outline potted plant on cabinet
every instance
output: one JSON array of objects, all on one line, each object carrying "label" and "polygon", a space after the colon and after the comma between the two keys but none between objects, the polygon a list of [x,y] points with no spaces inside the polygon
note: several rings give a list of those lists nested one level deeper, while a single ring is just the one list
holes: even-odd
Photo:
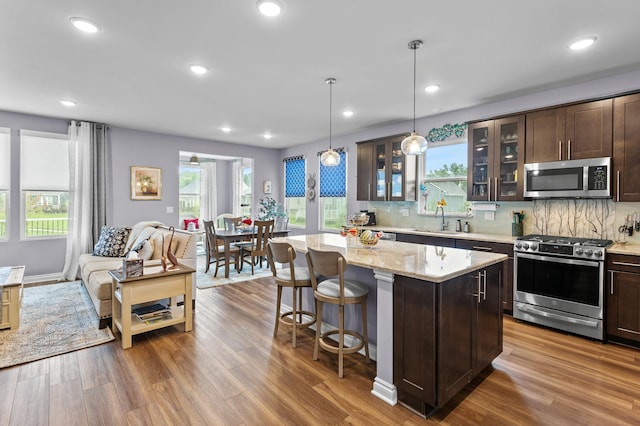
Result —
[{"label": "potted plant on cabinet", "polygon": [[282,231],[287,229],[288,223],[288,217],[282,204],[275,201],[277,200],[270,197],[260,198],[260,211],[258,217],[259,220],[274,220],[274,231]]}]

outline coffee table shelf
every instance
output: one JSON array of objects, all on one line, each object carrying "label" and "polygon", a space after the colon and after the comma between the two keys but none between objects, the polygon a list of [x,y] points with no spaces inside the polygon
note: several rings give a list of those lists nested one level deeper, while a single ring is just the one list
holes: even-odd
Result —
[{"label": "coffee table shelf", "polygon": [[[126,349],[132,346],[132,336],[138,334],[178,324],[184,324],[184,332],[192,331],[192,303],[192,274],[194,269],[181,264],[176,269],[163,272],[148,274],[138,277],[124,278],[120,271],[109,271],[112,281],[112,332],[120,331],[122,339],[122,348]],[[171,318],[163,319],[149,323],[140,320],[132,311],[132,305],[154,302],[166,299],[170,299]],[[184,303],[178,307],[178,296],[183,296]]]}]

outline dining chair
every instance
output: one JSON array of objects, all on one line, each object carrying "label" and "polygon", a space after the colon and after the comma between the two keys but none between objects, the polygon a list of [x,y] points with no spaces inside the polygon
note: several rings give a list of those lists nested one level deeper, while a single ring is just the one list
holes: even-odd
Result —
[{"label": "dining chair", "polygon": [[242,218],[240,217],[224,217],[223,220],[224,220],[224,224],[225,230],[234,230],[238,228],[238,227],[242,225]]},{"label": "dining chair", "polygon": [[240,265],[242,270],[245,257],[249,257],[251,260],[251,273],[254,274],[254,268],[258,261],[259,261],[261,269],[263,260],[267,255],[267,244],[269,239],[273,237],[274,220],[263,221],[257,220],[254,223],[254,233],[250,243],[246,243],[238,246],[240,250]]},{"label": "dining chair", "polygon": [[[347,263],[342,254],[336,251],[320,251],[309,247],[306,256],[310,277],[314,291],[314,295],[316,302],[316,313],[317,323],[313,360],[318,360],[319,347],[329,352],[338,354],[338,377],[343,378],[343,359],[345,354],[351,354],[357,352],[364,347],[367,365],[370,361],[367,329],[366,304],[368,293],[368,287],[357,281],[344,279],[344,273],[347,268]],[[352,304],[360,304],[362,313],[362,334],[352,330],[345,330],[344,325],[344,306]],[[324,332],[321,330],[323,306],[326,303],[338,306],[338,328],[330,329]],[[358,343],[348,347],[345,346],[345,334],[353,337]],[[318,283],[317,276],[328,277]],[[329,337],[337,335],[337,347],[335,341]]]},{"label": "dining chair", "polygon": [[[316,322],[316,315],[311,312],[303,310],[302,295],[303,288],[312,288],[309,269],[295,264],[296,254],[295,250],[289,243],[269,241],[267,244],[267,259],[273,275],[274,281],[277,286],[277,294],[275,324],[274,329],[274,336],[276,338],[280,324],[292,327],[292,346],[295,348],[297,344],[297,330],[301,328],[307,328]],[[292,288],[292,309],[281,314],[281,307],[282,291],[284,287]],[[276,263],[281,264],[283,267],[277,268]]]},{"label": "dining chair", "polygon": [[203,221],[206,239],[206,254],[207,256],[205,273],[209,271],[210,264],[215,262],[216,267],[215,268],[214,277],[216,277],[220,266],[228,267],[232,264],[236,265],[236,270],[238,270],[239,260],[239,248],[232,246],[229,249],[229,265],[226,265],[225,260],[226,258],[224,249],[224,245],[221,241],[217,239],[215,227],[213,221]]}]

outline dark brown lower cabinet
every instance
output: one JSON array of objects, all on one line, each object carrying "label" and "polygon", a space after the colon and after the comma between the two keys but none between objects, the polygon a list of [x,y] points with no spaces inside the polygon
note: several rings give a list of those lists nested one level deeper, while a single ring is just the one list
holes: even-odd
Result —
[{"label": "dark brown lower cabinet", "polygon": [[399,402],[426,417],[445,404],[463,388],[497,356],[502,352],[502,301],[501,294],[503,265],[499,263],[439,284],[397,275],[394,282],[394,383],[397,388]]},{"label": "dark brown lower cabinet", "polygon": [[605,318],[607,335],[608,339],[635,346],[640,346],[640,257],[614,254],[609,254],[607,260],[608,276],[607,297],[607,309]]}]

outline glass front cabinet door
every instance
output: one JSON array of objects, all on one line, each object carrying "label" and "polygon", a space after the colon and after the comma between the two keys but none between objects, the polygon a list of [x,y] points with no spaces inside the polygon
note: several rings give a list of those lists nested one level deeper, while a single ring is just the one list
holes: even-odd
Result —
[{"label": "glass front cabinet door", "polygon": [[523,199],[523,185],[522,176],[524,165],[524,115],[473,123],[469,125],[469,163],[468,177],[471,184],[468,187],[468,199],[475,201],[514,201]]}]

